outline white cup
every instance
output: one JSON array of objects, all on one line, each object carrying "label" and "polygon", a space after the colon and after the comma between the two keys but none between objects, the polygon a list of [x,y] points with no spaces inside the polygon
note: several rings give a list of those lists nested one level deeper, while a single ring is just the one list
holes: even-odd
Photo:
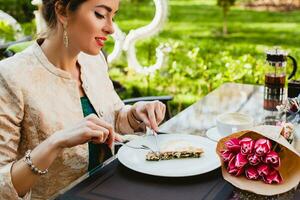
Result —
[{"label": "white cup", "polygon": [[232,133],[243,130],[246,130],[253,127],[254,123],[254,119],[250,116],[245,114],[237,113],[227,113],[219,115],[218,115],[216,119],[216,124],[219,134],[224,137],[229,135]]}]

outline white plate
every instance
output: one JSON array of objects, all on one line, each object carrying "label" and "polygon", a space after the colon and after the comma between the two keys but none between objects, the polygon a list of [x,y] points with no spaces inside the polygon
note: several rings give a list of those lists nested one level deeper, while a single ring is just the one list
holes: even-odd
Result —
[{"label": "white plate", "polygon": [[[180,177],[191,176],[205,173],[214,170],[220,166],[220,161],[215,151],[216,147],[216,143],[206,138],[200,136],[181,134],[163,134],[158,136],[159,145],[163,146],[167,143],[175,141],[180,141],[187,142],[196,147],[201,147],[204,151],[200,158],[190,158],[169,160],[153,161],[146,161],[145,157],[148,151],[146,150],[139,150],[130,148],[126,146],[122,146],[118,152],[117,156],[120,162],[127,167],[135,171],[151,175],[167,177]],[[156,148],[155,143],[154,136],[144,136],[126,143],[131,146],[136,146],[145,145],[155,150]]]},{"label": "white plate", "polygon": [[209,129],[206,131],[206,136],[210,139],[217,142],[222,138],[225,136],[220,135],[218,131],[217,127],[213,127]]}]

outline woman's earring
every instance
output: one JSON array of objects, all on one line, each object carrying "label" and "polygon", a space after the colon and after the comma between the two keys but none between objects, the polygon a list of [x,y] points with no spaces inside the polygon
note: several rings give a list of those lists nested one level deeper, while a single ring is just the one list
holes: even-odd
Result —
[{"label": "woman's earring", "polygon": [[67,33],[67,26],[65,23],[63,26],[63,42],[65,47],[68,48],[69,42],[68,36]]}]

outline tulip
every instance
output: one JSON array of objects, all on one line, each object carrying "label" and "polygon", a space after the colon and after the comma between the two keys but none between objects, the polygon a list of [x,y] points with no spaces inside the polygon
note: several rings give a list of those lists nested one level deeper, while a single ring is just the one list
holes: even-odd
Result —
[{"label": "tulip", "polygon": [[278,171],[275,169],[271,169],[269,173],[270,174],[268,174],[265,176],[263,176],[263,181],[266,183],[270,184],[274,183],[278,184],[283,182],[283,180],[279,172],[280,171]]},{"label": "tulip", "polygon": [[233,138],[229,140],[230,141],[225,142],[225,147],[226,145],[227,149],[233,152],[239,152],[240,150],[240,143],[239,145],[240,140],[236,138]]},{"label": "tulip", "polygon": [[253,180],[257,180],[259,177],[259,175],[255,167],[251,166],[250,166],[245,170],[245,174],[247,178]]},{"label": "tulip", "polygon": [[221,156],[224,162],[228,162],[234,157],[235,157],[234,153],[228,150],[223,150],[225,151],[221,151]]},{"label": "tulip", "polygon": [[248,162],[247,158],[248,157],[240,153],[239,152],[236,156],[235,165],[235,167],[240,168],[244,167]]},{"label": "tulip", "polygon": [[263,163],[261,164],[257,167],[257,171],[259,175],[263,177],[269,174],[270,170],[270,168],[267,164]]},{"label": "tulip", "polygon": [[260,157],[255,154],[251,154],[253,155],[248,155],[248,158],[249,164],[254,166],[259,164],[261,161]]},{"label": "tulip", "polygon": [[237,168],[235,164],[236,159],[234,156],[229,162],[228,166],[228,170],[227,168],[229,174],[231,174],[235,176],[239,176],[244,172],[244,168],[243,167],[239,168]]},{"label": "tulip", "polygon": [[276,152],[274,151],[270,151],[265,157],[263,160],[263,162],[265,162],[267,164],[271,164],[272,166],[272,167],[276,168],[280,167],[280,158]]},{"label": "tulip", "polygon": [[257,140],[254,147],[255,151],[255,153],[259,156],[263,156],[268,153],[270,152],[271,146],[271,142],[267,139],[261,139]]},{"label": "tulip", "polygon": [[250,139],[252,138],[246,137],[241,140],[240,141],[241,149],[241,153],[245,155],[251,154],[253,150],[255,142],[254,144],[254,140]]}]

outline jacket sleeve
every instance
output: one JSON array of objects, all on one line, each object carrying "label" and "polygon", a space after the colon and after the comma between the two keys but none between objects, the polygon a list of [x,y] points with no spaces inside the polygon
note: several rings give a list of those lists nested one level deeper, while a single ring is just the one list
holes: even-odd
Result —
[{"label": "jacket sleeve", "polygon": [[108,70],[108,65],[107,60],[103,52],[100,52],[100,56],[99,58],[103,61],[104,61],[103,71],[108,79],[109,84],[108,82],[109,91],[112,97],[113,107],[114,105],[115,118],[114,116],[115,122],[114,121],[115,129],[118,133],[124,134],[128,134],[133,133],[139,131],[144,131],[146,126],[142,123],[141,123],[134,118],[132,114],[131,109],[132,106],[128,105],[125,105],[118,95],[114,89],[113,83],[112,82],[109,77]]},{"label": "jacket sleeve", "polygon": [[30,191],[22,198],[18,197],[17,191],[15,189],[12,183],[11,174],[11,169],[13,164],[17,158],[17,154],[18,146],[20,139],[20,134],[21,124],[23,116],[23,100],[21,91],[16,85],[13,81],[9,81],[9,79],[13,79],[13,77],[9,77],[6,72],[4,75],[2,66],[0,66],[2,68],[0,72],[0,199],[4,199],[8,200],[13,199],[30,199]]},{"label": "jacket sleeve", "polygon": [[127,134],[133,133],[138,131],[142,131],[145,129],[144,128],[143,124],[136,120],[133,116],[133,114],[131,108],[133,106],[129,105],[124,105],[124,103],[123,102],[115,91],[112,85],[112,93],[114,105],[115,115],[115,128],[118,133]]}]

